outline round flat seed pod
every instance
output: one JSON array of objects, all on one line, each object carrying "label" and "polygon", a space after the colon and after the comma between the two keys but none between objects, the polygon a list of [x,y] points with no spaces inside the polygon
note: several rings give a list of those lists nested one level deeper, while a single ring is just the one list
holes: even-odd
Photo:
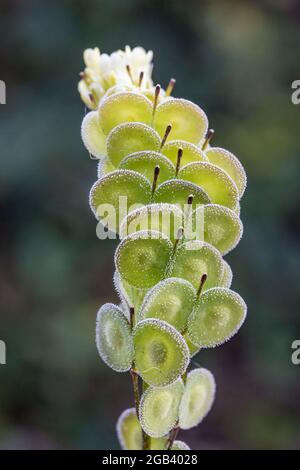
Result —
[{"label": "round flat seed pod", "polygon": [[193,344],[203,348],[214,347],[224,343],[237,333],[245,319],[247,308],[245,303],[241,297],[235,292],[222,287],[216,287],[208,290],[201,295],[198,303],[188,320],[188,335]]},{"label": "round flat seed pod", "polygon": [[139,415],[140,422],[143,429],[149,436],[158,438],[167,434],[175,425],[178,419],[179,408],[184,388],[183,380],[179,379],[177,381],[165,387],[149,387],[143,394],[140,402]]},{"label": "round flat seed pod", "polygon": [[95,157],[101,159],[106,155],[106,137],[102,130],[101,126],[99,122],[98,111],[92,111],[87,113],[82,122],[81,129],[81,136],[84,144],[89,153]]},{"label": "round flat seed pod", "polygon": [[156,319],[147,319],[139,322],[136,326],[134,332],[134,347],[135,353],[134,360],[139,373],[144,381],[148,384],[154,386],[166,386],[176,381],[185,371],[188,365],[190,359],[188,347],[180,333],[173,327],[164,321]]},{"label": "round flat seed pod", "polygon": [[224,270],[223,271],[223,275],[222,280],[220,285],[221,287],[230,288],[232,283],[233,275],[230,265],[223,259],[223,266]]},{"label": "round flat seed pod", "polygon": [[213,203],[223,205],[232,209],[235,208],[238,201],[238,191],[236,185],[226,172],[215,165],[205,162],[195,162],[187,165],[180,170],[179,174],[179,178],[186,180],[198,185],[204,189]]},{"label": "round flat seed pod", "polygon": [[202,109],[190,101],[183,99],[171,98],[158,105],[155,113],[154,122],[154,127],[163,138],[166,128],[170,123],[172,127],[171,138],[174,140],[183,140],[197,144],[198,144],[206,133],[208,128],[208,121],[206,115]]},{"label": "round flat seed pod", "polygon": [[[118,439],[123,450],[142,450],[143,446],[143,442],[142,429],[140,425],[139,421],[137,417],[135,408],[130,408],[123,411],[119,418],[117,422],[117,431]],[[164,450],[167,440],[166,436],[161,438],[150,438],[150,450]]]},{"label": "round flat seed pod", "polygon": [[[226,207],[215,204],[209,204],[200,209],[200,216],[204,218],[204,240],[219,250],[222,255],[226,254],[236,247],[241,238],[243,231],[243,226],[241,221],[234,211]],[[197,210],[195,213],[195,217],[197,217]]]},{"label": "round flat seed pod", "polygon": [[179,149],[182,149],[181,166],[182,167],[189,163],[197,161],[209,161],[205,154],[200,148],[193,144],[189,142],[181,140],[173,140],[166,143],[163,148],[162,152],[166,157],[170,159],[172,163],[176,166],[177,162],[178,153]]},{"label": "round flat seed pod", "polygon": [[96,333],[96,343],[100,356],[105,363],[114,370],[118,372],[123,372],[128,371],[131,367],[133,359],[133,344],[130,326],[121,309],[113,304],[107,303],[102,306],[98,312],[97,316]]},{"label": "round flat seed pod", "polygon": [[99,113],[99,121],[105,135],[108,135],[113,128],[122,123],[129,122],[138,122],[148,124],[151,122],[152,116],[152,104],[150,100],[141,94],[132,92],[118,92],[102,100],[98,111]]},{"label": "round flat seed pod", "polygon": [[205,152],[207,157],[210,162],[224,170],[232,179],[235,183],[238,189],[240,199],[243,195],[247,184],[247,179],[245,171],[242,164],[235,155],[228,151],[224,149],[215,147],[211,147],[210,149]]},{"label": "round flat seed pod", "polygon": [[141,307],[139,318],[141,319],[152,318],[157,318],[165,321],[176,328],[181,334],[186,328],[188,318],[192,311],[196,298],[196,291],[189,282],[179,278],[168,278],[155,285],[147,294]]},{"label": "round flat seed pod", "polygon": [[172,447],[171,448],[172,451],[177,450],[190,450],[190,447],[184,442],[180,440],[175,440]]},{"label": "round flat seed pod", "polygon": [[151,204],[131,212],[123,221],[120,228],[120,237],[123,238],[130,234],[140,231],[151,230],[160,232],[173,241],[177,238],[178,232],[183,223],[183,214],[180,208],[175,205],[167,204]]},{"label": "round flat seed pod", "polygon": [[182,429],[189,429],[199,424],[209,412],[214,401],[215,395],[215,389],[216,389],[214,377],[207,369],[199,368],[188,373],[184,391],[179,410],[179,424]]},{"label": "round flat seed pod", "polygon": [[182,278],[187,280],[193,285],[195,289],[198,289],[202,277],[205,273],[207,275],[207,279],[203,286],[203,291],[220,284],[223,274],[223,261],[219,252],[212,246],[204,242],[195,240],[191,240],[178,247],[173,265],[169,276]]},{"label": "round flat seed pod", "polygon": [[123,450],[142,450],[143,444],[142,430],[139,421],[137,417],[135,408],[130,408],[125,410],[124,410],[118,419],[116,428],[117,430],[118,439]]},{"label": "round flat seed pod", "polygon": [[108,157],[103,157],[99,162],[97,168],[97,175],[98,179],[100,179],[110,173],[116,170],[116,169]]},{"label": "round flat seed pod", "polygon": [[159,174],[157,179],[158,183],[161,183],[172,178],[175,173],[175,168],[171,162],[163,155],[157,152],[153,151],[144,151],[140,152],[136,152],[126,157],[122,160],[120,164],[120,168],[124,169],[133,170],[143,174],[152,184],[154,176],[154,171],[156,166],[159,166],[160,169]]},{"label": "round flat seed pod", "polygon": [[159,232],[149,231],[142,231],[130,235],[121,241],[116,251],[115,258],[115,264],[123,279],[133,286],[140,288],[150,288],[158,282],[164,277],[171,255],[173,246],[171,242]]},{"label": "round flat seed pod", "polygon": [[113,232],[118,232],[122,220],[134,205],[145,205],[149,203],[151,196],[151,186],[146,178],[139,173],[127,170],[116,170],[100,179],[95,182],[90,191],[90,206],[96,217]]},{"label": "round flat seed pod", "polygon": [[128,316],[126,315],[129,321],[129,307],[134,306],[135,312],[135,319],[137,318],[138,312],[146,294],[148,291],[148,289],[140,289],[133,286],[128,283],[123,279],[122,279],[120,274],[116,269],[113,279],[115,288],[119,296],[122,303],[128,307]]},{"label": "round flat seed pod", "polygon": [[209,204],[211,201],[207,194],[203,189],[196,185],[192,183],[178,179],[173,179],[164,182],[159,186],[154,194],[154,202],[159,203],[167,202],[171,204],[175,204],[179,206],[183,211],[186,205],[187,206],[189,197],[193,195],[192,209],[195,210],[198,205]]},{"label": "round flat seed pod", "polygon": [[[122,159],[130,154],[144,150],[149,150],[158,151],[160,146],[160,137],[154,129],[142,123],[137,122],[121,123],[112,129],[107,138],[107,154],[115,167],[118,167]],[[135,168],[126,168],[130,170]]]}]

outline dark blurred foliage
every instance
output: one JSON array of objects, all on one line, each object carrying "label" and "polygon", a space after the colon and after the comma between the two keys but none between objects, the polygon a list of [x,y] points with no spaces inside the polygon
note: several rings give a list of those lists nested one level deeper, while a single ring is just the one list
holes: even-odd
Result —
[{"label": "dark blurred foliage", "polygon": [[80,139],[79,129],[84,110],[77,94],[76,86],[84,48],[99,45],[102,51],[111,52],[126,45],[141,45],[155,52],[155,79],[164,85],[172,75],[177,78],[176,95],[193,99],[205,109],[216,132],[214,144],[230,149],[241,159],[248,173],[248,189],[242,203],[242,216],[246,233],[239,247],[227,257],[234,270],[234,287],[246,300],[249,307],[248,319],[240,334],[225,346],[198,354],[194,362],[210,368],[216,376],[218,389],[216,405],[200,427],[180,435],[194,448],[299,448],[300,436],[299,404],[300,398],[299,367],[291,364],[291,342],[300,337],[299,240],[300,200],[299,195],[300,107],[291,104],[291,81],[299,79],[300,23],[299,2],[291,0],[240,1],[158,0],[66,0],[32,1],[2,0],[0,8],[1,53],[1,79],[7,83],[7,106],[1,106],[0,148],[1,154],[0,188],[1,220],[0,307],[0,338],[7,342],[7,365],[0,368],[0,448],[118,448],[114,427],[120,411],[133,404],[129,376],[112,372],[98,359],[94,342],[95,311],[105,301],[118,301],[112,283],[114,242],[101,242],[95,236],[95,222],[88,205],[88,191],[96,176],[95,163],[90,161]]}]

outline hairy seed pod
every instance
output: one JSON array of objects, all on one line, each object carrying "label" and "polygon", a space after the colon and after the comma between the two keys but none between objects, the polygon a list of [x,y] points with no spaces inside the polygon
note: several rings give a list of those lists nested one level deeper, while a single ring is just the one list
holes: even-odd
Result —
[{"label": "hairy seed pod", "polygon": [[126,122],[118,125],[112,129],[107,138],[107,154],[114,166],[118,167],[123,158],[133,153],[142,151],[146,149],[149,150],[158,151],[160,146],[160,138],[156,131],[150,127],[142,123],[135,122],[129,123]]},{"label": "hairy seed pod", "polygon": [[183,338],[177,330],[166,322],[156,319],[147,319],[139,322],[135,328],[134,333],[134,359],[138,372],[146,383],[152,386],[166,386],[176,381],[185,371],[190,359],[188,348]]},{"label": "hairy seed pod", "polygon": [[122,169],[131,170],[135,171],[143,175],[151,182],[153,181],[155,168],[158,166],[159,168],[159,174],[157,180],[159,184],[173,177],[175,172],[175,168],[173,164],[162,154],[158,152],[152,151],[146,151],[136,152],[129,155],[122,160],[119,167]]},{"label": "hairy seed pod", "polygon": [[215,389],[216,389],[214,377],[207,369],[199,368],[188,373],[186,382],[179,410],[179,424],[182,429],[189,429],[199,424],[203,420],[210,410],[214,401],[215,395]]},{"label": "hairy seed pod", "polygon": [[131,366],[133,358],[133,345],[130,326],[121,309],[115,305],[107,303],[102,306],[98,312],[97,316],[96,337],[96,342],[99,354],[104,362],[115,371],[120,372],[124,372],[129,370]]},{"label": "hairy seed pod", "polygon": [[172,250],[172,243],[164,235],[159,232],[153,231],[142,231],[130,235],[123,239],[119,245],[115,254],[115,264],[122,277],[130,284],[138,288],[150,288],[158,282],[164,277],[171,254]]},{"label": "hairy seed pod", "polygon": [[170,385],[163,387],[150,387],[143,393],[140,404],[139,413],[140,422],[142,427],[147,434],[152,437],[161,437],[167,434],[175,425],[178,419],[179,407],[184,389],[183,380],[179,379]]},{"label": "hairy seed pod", "polygon": [[104,134],[108,135],[113,128],[122,123],[135,122],[146,124],[150,124],[152,113],[152,104],[146,97],[138,93],[130,92],[120,92],[112,95],[103,100],[99,108],[99,122]]},{"label": "hairy seed pod", "polygon": [[188,318],[192,311],[196,298],[196,291],[190,283],[180,278],[169,278],[158,283],[149,291],[145,297],[139,313],[139,319],[153,318],[157,318],[165,321],[176,328],[181,334],[186,328]]},{"label": "hairy seed pod", "polygon": [[241,326],[245,319],[247,309],[245,303],[239,294],[231,290],[220,287],[210,289],[202,294],[198,304],[189,318],[188,323],[188,335],[193,344],[197,345],[202,348],[213,347],[217,346],[225,342],[235,335]]}]

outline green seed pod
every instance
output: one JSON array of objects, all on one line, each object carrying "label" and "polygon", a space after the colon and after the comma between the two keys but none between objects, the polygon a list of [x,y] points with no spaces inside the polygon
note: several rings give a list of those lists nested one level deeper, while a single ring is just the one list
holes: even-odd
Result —
[{"label": "green seed pod", "polygon": [[164,277],[171,255],[173,246],[171,242],[161,233],[153,231],[142,231],[128,236],[120,243],[116,251],[115,258],[116,267],[122,276],[127,282],[135,287],[142,288],[150,288],[158,282]]},{"label": "green seed pod", "polygon": [[121,446],[123,450],[141,450],[143,445],[142,431],[140,425],[138,418],[137,419],[135,408],[130,408],[125,410],[124,410],[118,419],[116,427],[117,431],[117,435]]},{"label": "green seed pod", "polygon": [[207,369],[199,368],[188,373],[184,391],[179,410],[179,424],[182,429],[189,429],[199,424],[203,420],[210,410],[214,401],[215,395],[215,381],[213,375]]},{"label": "green seed pod", "polygon": [[[121,446],[123,450],[142,450],[143,446],[143,442],[142,429],[140,425],[139,421],[137,417],[135,408],[130,408],[123,411],[118,420],[116,428],[119,441]],[[167,440],[166,436],[161,438],[150,438],[150,450],[164,450]]]},{"label": "green seed pod", "polygon": [[207,116],[201,108],[188,100],[175,98],[171,98],[158,105],[154,119],[154,127],[163,138],[167,125],[171,124],[172,128],[171,135],[173,140],[184,140],[196,144],[198,144],[206,133],[208,128],[208,123]]},{"label": "green seed pod", "polygon": [[[118,167],[122,159],[132,153],[142,151],[146,149],[149,150],[158,151],[160,146],[160,138],[157,132],[152,128],[142,123],[136,122],[131,122],[129,123],[122,123],[112,129],[107,138],[107,154],[114,166]],[[127,169],[133,169],[132,167]]]},{"label": "green seed pod", "polygon": [[161,151],[164,155],[170,159],[176,167],[178,157],[178,153],[179,149],[182,149],[181,165],[182,167],[189,163],[197,161],[208,161],[208,159],[204,152],[200,148],[193,144],[189,142],[181,140],[173,140],[166,143]]},{"label": "green seed pod", "polygon": [[123,169],[132,170],[142,174],[152,183],[153,182],[154,174],[155,167],[159,166],[159,174],[157,179],[159,183],[161,183],[173,177],[175,172],[175,168],[173,164],[163,155],[157,152],[151,151],[144,151],[130,154],[122,160],[120,164],[120,168]]},{"label": "green seed pod", "polygon": [[223,256],[236,247],[241,238],[243,231],[243,226],[241,221],[235,212],[228,208],[217,204],[210,204],[200,208],[200,212],[196,211],[193,215],[196,220],[198,214],[202,217],[204,217],[204,240],[208,243],[212,245],[220,251]]},{"label": "green seed pod", "polygon": [[165,387],[149,387],[143,394],[140,402],[139,417],[141,425],[147,435],[158,438],[167,434],[175,425],[178,419],[179,408],[184,388],[183,381],[180,379]]},{"label": "green seed pod", "polygon": [[178,247],[173,264],[170,271],[171,276],[185,279],[191,283],[197,290],[203,274],[207,274],[207,279],[203,287],[204,290],[220,285],[223,274],[223,260],[217,249],[207,243],[196,240],[191,240]]},{"label": "green seed pod", "polygon": [[223,259],[223,269],[224,267],[223,275],[220,287],[230,288],[232,283],[233,275],[230,265]]},{"label": "green seed pod", "polygon": [[118,92],[102,100],[98,111],[99,113],[99,122],[105,135],[108,135],[113,128],[122,123],[131,122],[137,122],[146,124],[150,124],[152,117],[152,109],[153,107],[151,101],[141,94],[133,92]]},{"label": "green seed pod", "polygon": [[86,114],[82,122],[81,131],[81,136],[84,144],[90,154],[99,159],[103,158],[106,154],[106,137],[103,132],[100,124],[97,111],[92,111]]},{"label": "green seed pod", "polygon": [[147,319],[139,322],[136,326],[134,332],[134,347],[135,353],[134,360],[139,373],[144,381],[148,384],[154,386],[166,386],[176,381],[185,371],[188,365],[190,359],[188,347],[180,333],[173,327],[164,321],[156,319]]},{"label": "green seed pod", "polygon": [[224,149],[220,148],[213,147],[205,152],[207,157],[210,162],[224,170],[232,179],[235,183],[238,189],[239,193],[239,199],[243,196],[247,183],[247,179],[245,171],[242,165],[236,156],[230,152]]},{"label": "green seed pod", "polygon": [[113,304],[107,303],[102,306],[98,312],[97,316],[96,333],[96,343],[100,356],[105,363],[114,370],[118,372],[123,372],[128,371],[131,367],[133,359],[133,344],[130,326],[121,309]]},{"label": "green seed pod", "polygon": [[159,203],[168,202],[172,204],[176,204],[183,209],[188,203],[189,196],[193,196],[192,205],[192,209],[196,209],[197,205],[209,204],[211,201],[207,194],[203,189],[196,185],[187,181],[176,179],[172,179],[161,184],[157,189],[154,195],[154,202]]},{"label": "green seed pod", "polygon": [[226,172],[215,165],[207,162],[195,162],[187,165],[180,170],[179,174],[179,178],[186,180],[198,185],[204,189],[213,203],[223,205],[232,209],[236,207],[238,200],[238,190],[234,182]]},{"label": "green seed pod", "polygon": [[181,334],[186,328],[188,318],[192,311],[196,298],[196,291],[189,282],[179,278],[169,278],[160,282],[151,289],[146,295],[140,310],[139,319],[153,318],[157,318],[165,321],[176,328]]},{"label": "green seed pod", "polygon": [[100,179],[107,175],[108,174],[114,172],[112,171],[116,171],[116,169],[108,157],[103,157],[99,162],[97,166],[97,178]]},{"label": "green seed pod", "polygon": [[120,237],[123,238],[130,234],[140,231],[151,230],[160,232],[173,241],[177,238],[178,232],[183,223],[183,213],[176,205],[166,204],[151,204],[131,212],[123,221],[120,228]]},{"label": "green seed pod", "polygon": [[121,277],[120,273],[116,270],[114,274],[114,278],[113,279],[115,288],[117,292],[122,303],[128,307],[127,312],[128,314],[126,315],[129,321],[129,307],[135,306],[134,307],[136,315],[140,307],[143,302],[145,296],[149,289],[140,289],[133,286],[128,283],[123,279]]},{"label": "green seed pod", "polygon": [[214,347],[222,344],[235,335],[245,320],[247,308],[245,303],[238,293],[222,287],[218,287],[210,289],[202,294],[198,303],[188,320],[188,335],[193,344],[203,348]]},{"label": "green seed pod", "polygon": [[151,196],[151,187],[147,179],[138,173],[127,170],[116,170],[100,179],[95,182],[90,191],[90,206],[97,219],[102,221],[111,231],[118,232],[121,223],[128,210],[135,204],[143,205],[149,203]]},{"label": "green seed pod", "polygon": [[180,440],[175,440],[172,447],[171,448],[172,451],[177,450],[190,450],[190,447],[184,442]]}]

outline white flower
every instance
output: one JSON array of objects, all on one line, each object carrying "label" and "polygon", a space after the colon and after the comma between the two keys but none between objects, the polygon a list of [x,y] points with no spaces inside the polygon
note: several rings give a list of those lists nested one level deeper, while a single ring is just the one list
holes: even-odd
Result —
[{"label": "white flower", "polygon": [[[139,87],[144,90],[151,88],[153,84],[151,79],[152,69],[152,60],[153,54],[151,50],[147,52],[141,47],[136,47],[132,49],[127,45],[124,50],[119,50],[109,55],[105,53],[101,54],[99,48],[95,47],[94,49],[86,49],[83,54],[85,66],[81,81],[79,82],[78,89],[82,99],[87,106],[92,109],[96,109],[103,95],[111,88],[115,86],[120,87]],[[143,78],[140,84],[141,73],[143,73]]]}]

